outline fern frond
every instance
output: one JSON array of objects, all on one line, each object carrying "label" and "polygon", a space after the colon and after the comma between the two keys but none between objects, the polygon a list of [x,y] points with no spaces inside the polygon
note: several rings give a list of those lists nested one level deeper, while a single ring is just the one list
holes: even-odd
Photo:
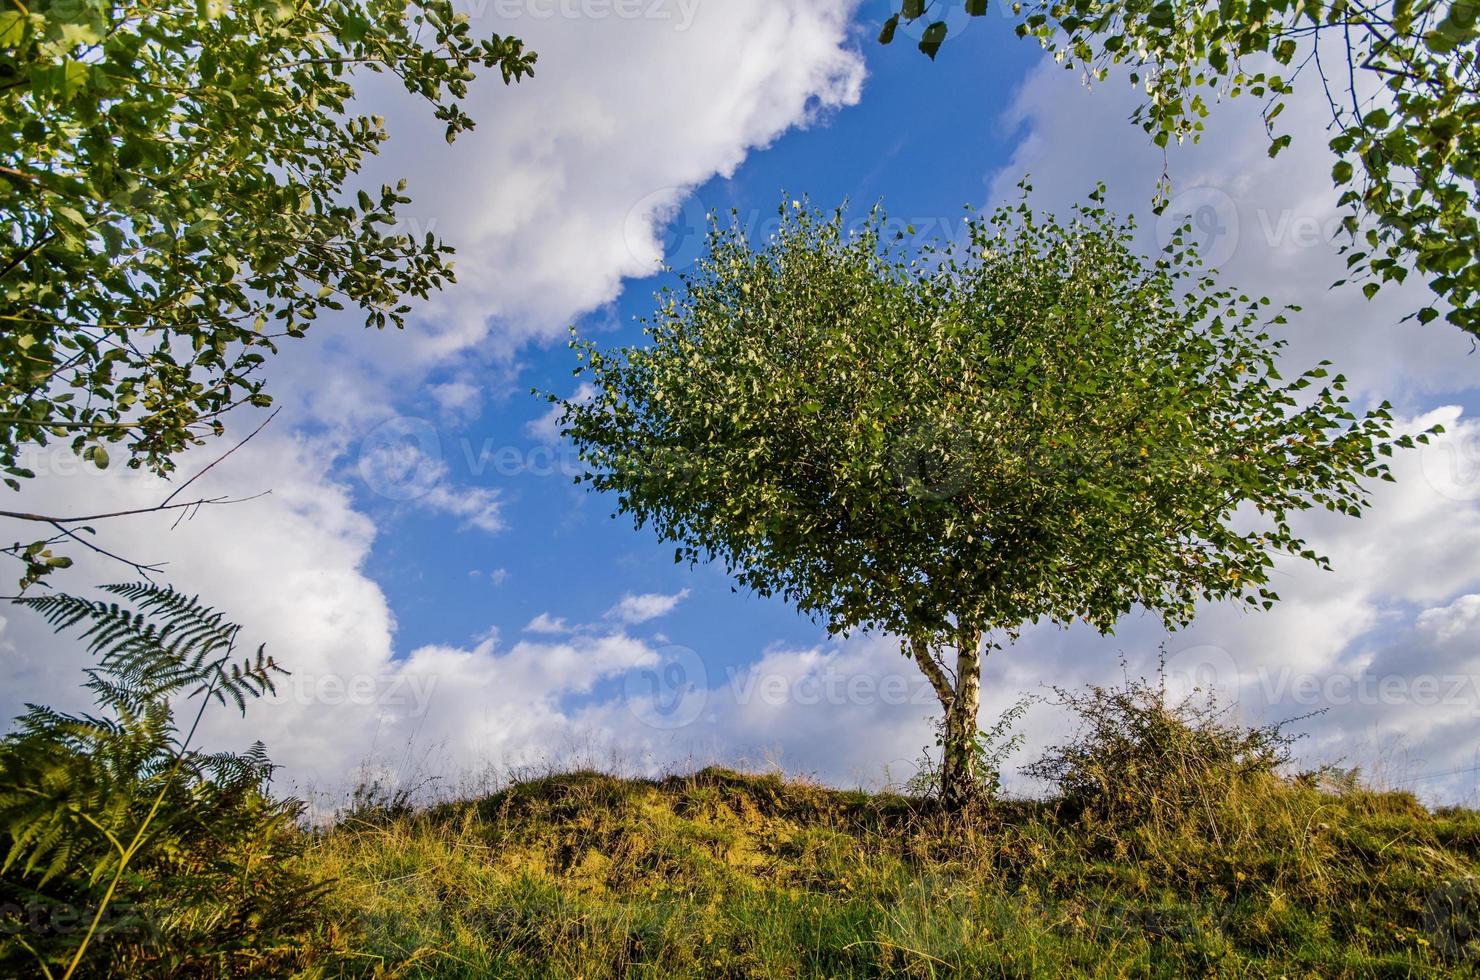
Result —
[{"label": "fern frond", "polygon": [[253,975],[268,975],[260,959],[282,953],[264,948],[264,936],[306,933],[323,886],[304,877],[290,862],[304,840],[297,827],[303,804],[267,796],[274,767],[260,741],[241,754],[197,752],[176,725],[173,709],[186,692],[244,710],[248,700],[274,692],[274,676],[285,673],[261,647],[243,657],[234,651],[240,629],[197,597],[143,583],[107,587],[108,600],[91,600],[56,594],[21,599],[57,630],[79,635],[97,661],[84,672],[101,717],[30,705],[0,742],[0,910],[17,896],[29,896],[27,909],[53,910],[59,922],[85,908],[107,913],[79,950],[74,927],[32,929],[23,942],[6,944],[10,920],[0,915],[0,975],[14,975],[16,949],[25,949],[27,969],[84,955],[88,975],[139,975],[139,964],[169,965],[169,975],[246,975],[222,964],[240,964]]},{"label": "fern frond", "polygon": [[189,690],[191,696],[205,695],[244,713],[247,701],[275,691],[272,675],[286,673],[259,647],[255,655],[234,663],[229,657],[241,628],[227,621],[223,613],[202,603],[199,597],[148,583],[103,586],[103,590],[137,606],[134,610],[115,602],[90,600],[59,593],[20,599],[21,603],[38,611],[57,632],[81,628],[80,635],[99,662],[89,672],[89,684],[100,703],[116,709],[139,710],[144,704]]}]

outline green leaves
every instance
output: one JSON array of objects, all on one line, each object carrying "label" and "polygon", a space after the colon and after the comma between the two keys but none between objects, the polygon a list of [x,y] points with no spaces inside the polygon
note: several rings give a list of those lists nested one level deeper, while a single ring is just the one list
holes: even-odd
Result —
[{"label": "green leaves", "polygon": [[927,26],[919,43],[919,49],[933,60],[947,36],[949,26],[944,22],[936,22]]},{"label": "green leaves", "polygon": [[25,36],[30,18],[25,14],[15,10],[0,10],[0,46],[15,47],[21,44]]},{"label": "green leaves", "polygon": [[[1068,67],[1082,67],[1087,78],[1102,82],[1116,66],[1124,65],[1130,81],[1146,94],[1132,118],[1158,147],[1200,139],[1213,102],[1246,94],[1267,103],[1263,113],[1272,158],[1291,144],[1293,137],[1274,128],[1298,77],[1317,87],[1331,114],[1332,177],[1347,211],[1345,226],[1354,238],[1347,251],[1353,278],[1368,293],[1421,272],[1438,300],[1411,315],[1431,322],[1439,305],[1448,305],[1446,320],[1471,334],[1480,335],[1480,212],[1475,175],[1480,172],[1480,25],[1476,0],[1417,7],[1406,0],[1385,0],[1374,5],[1265,3],[1236,0],[1194,4],[1078,0],[1069,4],[1037,0],[1016,7],[1018,35],[1034,37]],[[909,21],[926,15],[924,3],[906,3],[887,26],[888,42],[900,17]],[[1259,55],[1296,68],[1287,76],[1254,70]],[[935,58],[946,36],[928,31],[920,50]],[[1338,58],[1312,59],[1314,48],[1337,50]],[[971,13],[986,4],[967,3]]]},{"label": "green leaves", "polygon": [[119,448],[126,464],[167,474],[180,451],[220,431],[222,417],[238,405],[269,403],[260,368],[284,337],[300,337],[322,313],[354,306],[370,327],[403,326],[409,297],[425,298],[452,278],[447,246],[433,237],[420,242],[394,231],[408,198],[387,186],[378,193],[354,186],[356,173],[387,137],[379,120],[349,115],[358,70],[389,71],[431,108],[453,138],[473,124],[458,105],[479,68],[495,68],[508,83],[531,74],[535,58],[517,38],[474,36],[448,0],[383,3],[355,0],[289,4],[274,0],[172,0],[143,7],[77,0],[68,3],[4,4],[0,12],[0,207],[8,232],[0,247],[0,468],[18,485],[22,449],[59,440],[102,467]]},{"label": "green leaves", "polygon": [[88,80],[90,72],[89,66],[79,61],[64,58],[50,64],[40,64],[33,67],[30,73],[32,91],[39,96],[54,96],[63,101],[68,101],[84,87]]},{"label": "green leaves", "polygon": [[861,225],[840,214],[784,207],[776,237],[753,247],[739,226],[712,231],[707,254],[647,324],[647,345],[609,351],[573,340],[582,376],[598,393],[587,403],[565,402],[562,424],[588,466],[587,485],[615,495],[618,509],[675,546],[678,561],[720,560],[746,589],[786,598],[836,631],[875,628],[939,641],[962,625],[1012,632],[1028,621],[1086,622],[1105,630],[1134,607],[1153,609],[1173,625],[1189,619],[1198,603],[1230,597],[1259,607],[1275,599],[1267,584],[1274,554],[1310,552],[1288,527],[1291,515],[1316,505],[1358,515],[1365,505],[1364,480],[1385,475],[1390,417],[1385,406],[1360,418],[1346,409],[1343,379],[1318,366],[1287,383],[1275,368],[1280,345],[1268,332],[1284,318],[1208,278],[1187,251],[1149,262],[1131,252],[1131,229],[1109,216],[1095,196],[1065,224],[1032,213],[1026,201],[969,224],[969,242],[911,254],[895,250],[879,211]]},{"label": "green leaves", "polygon": [[[280,670],[261,648],[245,656],[232,649],[240,629],[189,596],[148,585],[107,587],[115,602],[54,594],[23,600],[57,631],[77,631],[97,661],[84,672],[97,709],[76,716],[32,704],[0,741],[0,894],[25,896],[26,916],[0,945],[0,973],[62,977],[80,963],[79,975],[148,976],[162,971],[292,973],[288,958],[265,947],[294,945],[310,931],[318,887],[293,866],[301,803],[271,800],[265,787],[274,770],[260,741],[243,753],[201,752],[190,745],[196,729],[179,729],[172,708],[193,697],[244,707],[247,700],[269,693]],[[86,928],[95,915],[99,929]]]}]

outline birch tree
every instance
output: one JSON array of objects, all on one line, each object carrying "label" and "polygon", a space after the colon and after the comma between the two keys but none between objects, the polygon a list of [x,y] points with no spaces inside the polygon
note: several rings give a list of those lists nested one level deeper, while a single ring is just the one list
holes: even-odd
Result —
[{"label": "birch tree", "polygon": [[564,402],[563,427],[585,461],[588,488],[614,496],[617,510],[674,545],[677,562],[721,561],[741,585],[763,596],[781,596],[837,634],[860,630],[892,633],[935,690],[943,716],[942,796],[955,807],[973,796],[983,656],[1011,644],[1026,623],[1083,623],[1107,633],[1133,609],[1152,610],[1173,627],[1188,623],[1201,603],[1230,600],[1268,609],[1278,598],[1269,578],[1277,554],[1327,564],[1292,528],[1293,516],[1315,506],[1358,517],[1367,503],[1367,480],[1391,478],[1384,457],[1412,440],[1393,437],[1386,403],[1357,415],[1325,363],[1285,380],[1278,365],[1285,312],[1217,283],[1179,239],[1155,262],[1134,253],[1130,226],[1104,211],[1101,188],[1066,221],[1034,215],[1027,200],[971,222],[964,244],[909,253],[894,246],[882,212],[857,223],[801,205],[784,207],[777,235],[753,245],[739,226],[713,229],[704,258],[662,300],[639,345],[608,350],[573,337],[579,376],[594,386],[595,398]]}]

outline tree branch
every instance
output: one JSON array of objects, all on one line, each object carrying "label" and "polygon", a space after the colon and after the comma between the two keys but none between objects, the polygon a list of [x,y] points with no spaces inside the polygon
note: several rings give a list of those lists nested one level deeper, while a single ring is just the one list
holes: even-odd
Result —
[{"label": "tree branch", "polygon": [[241,503],[261,498],[271,493],[270,490],[249,497],[239,498],[218,497],[214,498],[203,498],[183,503],[159,505],[92,515],[72,517],[58,517],[24,512],[0,511],[0,517],[46,524],[59,525],[83,523],[120,517],[201,507],[207,505],[217,505]]},{"label": "tree branch", "polygon": [[126,558],[105,549],[81,536],[75,531],[62,524],[53,525],[65,536],[74,540],[96,553],[130,567],[147,580],[153,581],[151,575],[163,572],[163,566],[156,564],[146,565]]},{"label": "tree branch", "polygon": [[160,506],[168,506],[180,493],[213,468],[249,442],[277,417],[281,409],[273,410],[271,415],[249,434],[233,447],[204,467],[188,480],[183,483],[167,496]]},{"label": "tree branch", "polygon": [[921,636],[916,635],[909,638],[909,646],[917,662],[934,689],[943,706],[949,706],[955,698],[953,687],[944,670],[932,655],[928,645]]}]

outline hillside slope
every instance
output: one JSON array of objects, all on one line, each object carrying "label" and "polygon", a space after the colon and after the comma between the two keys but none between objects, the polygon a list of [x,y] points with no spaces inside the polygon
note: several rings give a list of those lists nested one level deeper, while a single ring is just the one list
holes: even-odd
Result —
[{"label": "hillside slope", "polygon": [[1194,805],[1153,806],[1134,821],[1117,821],[1066,803],[999,803],[963,818],[946,818],[927,803],[894,795],[865,795],[710,768],[689,777],[634,782],[583,771],[520,784],[482,801],[413,813],[360,812],[317,841],[309,858],[315,872],[332,879],[341,928],[369,971],[412,977],[616,977],[1448,976],[1474,973],[1480,944],[1480,814],[1466,810],[1429,813],[1410,796],[1346,787],[1341,793],[1265,773],[1221,784]]}]

